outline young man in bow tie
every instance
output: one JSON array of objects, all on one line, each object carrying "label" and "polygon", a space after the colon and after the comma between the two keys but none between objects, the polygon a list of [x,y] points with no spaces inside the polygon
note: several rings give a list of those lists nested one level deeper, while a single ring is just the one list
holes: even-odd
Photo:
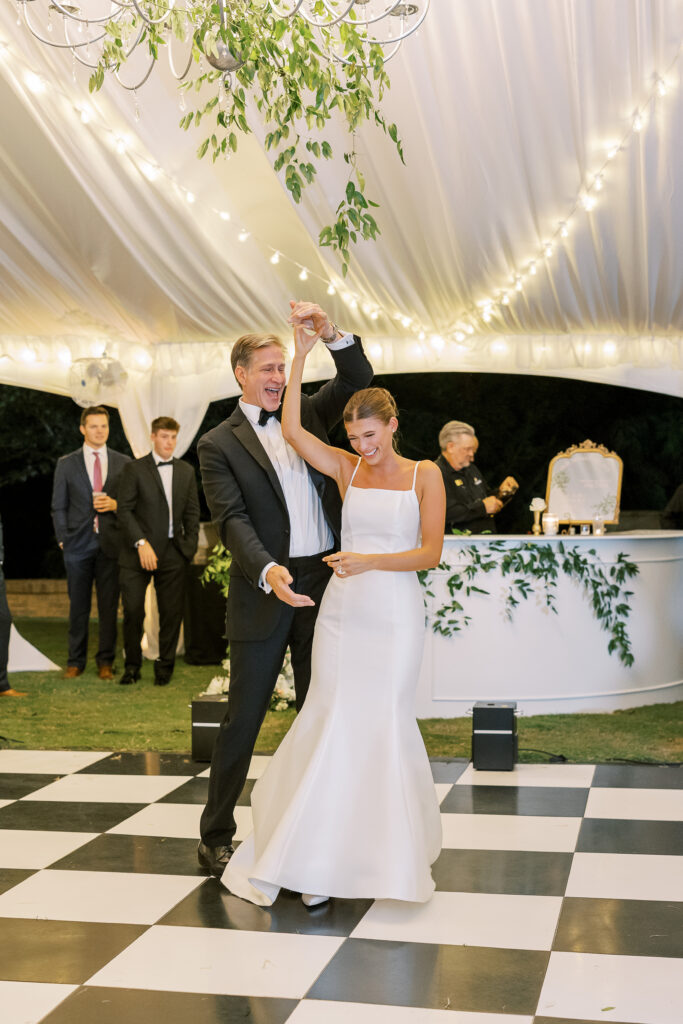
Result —
[{"label": "young man in bow tie", "polygon": [[128,456],[108,448],[109,413],[102,405],[83,409],[80,421],[80,431],[84,439],[82,447],[60,458],[55,469],[51,508],[55,534],[64,557],[70,606],[69,615],[68,661],[64,678],[75,678],[82,674],[86,663],[93,582],[96,590],[99,624],[99,641],[96,656],[98,674],[101,679],[112,679],[117,633],[117,614],[119,593],[118,558],[120,540],[117,519],[116,487],[122,468],[131,461]]},{"label": "young man in bow tie", "polygon": [[152,452],[127,466],[119,481],[118,514],[123,539],[120,556],[120,581],[124,615],[125,670],[119,681],[126,686],[139,680],[142,662],[141,642],[143,632],[145,595],[149,582],[153,577],[159,612],[159,655],[154,664],[154,685],[167,685],[171,678],[183,614],[187,567],[197,549],[200,511],[194,471],[190,465],[173,457],[179,428],[177,421],[169,417],[159,417],[151,423]]},{"label": "young man in bow tie", "polygon": [[[254,745],[289,645],[299,709],[302,705],[310,682],[311,651],[315,618],[331,571],[321,559],[339,546],[342,504],[335,482],[313,469],[284,441],[278,417],[285,385],[285,349],[281,340],[273,334],[248,334],[234,343],[230,361],[243,394],[231,417],[199,439],[198,452],[205,494],[222,543],[231,551],[232,559],[227,606],[227,635],[230,646],[231,681],[226,716],[220,728],[212,760],[208,800],[200,825],[199,865],[220,876],[231,855],[235,829],[234,808],[245,782]],[[326,345],[336,367],[336,376],[310,397],[302,396],[301,416],[304,426],[325,442],[352,394],[370,384],[373,373],[358,337],[339,329],[318,305],[308,302],[291,302],[290,323],[308,326]]]}]

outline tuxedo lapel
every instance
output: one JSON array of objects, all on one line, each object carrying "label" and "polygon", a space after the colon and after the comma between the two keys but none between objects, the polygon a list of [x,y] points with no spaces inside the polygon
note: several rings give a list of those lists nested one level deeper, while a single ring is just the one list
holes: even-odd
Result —
[{"label": "tuxedo lapel", "polygon": [[147,470],[161,494],[166,503],[166,497],[163,485],[161,480],[159,471],[156,466],[156,462],[153,451],[146,456],[144,456],[142,460]]},{"label": "tuxedo lapel", "polygon": [[251,424],[238,405],[228,422],[235,437],[265,472],[274,490],[286,511],[287,507],[285,497],[279,480],[272,464],[257,436]]}]

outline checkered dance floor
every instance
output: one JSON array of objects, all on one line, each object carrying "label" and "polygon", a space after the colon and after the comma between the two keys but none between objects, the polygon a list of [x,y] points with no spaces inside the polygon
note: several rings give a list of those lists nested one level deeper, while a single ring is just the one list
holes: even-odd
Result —
[{"label": "checkered dance floor", "polygon": [[[523,765],[512,773],[477,773],[460,761],[432,764],[443,817],[444,849],[434,871],[438,890],[429,905],[339,900],[308,912],[294,894],[283,894],[272,909],[260,909],[229,895],[215,879],[197,873],[196,842],[208,771],[179,755],[4,751],[0,751],[0,1018],[4,1024],[92,1024],[234,1024],[539,1024],[595,1021],[678,1024],[683,1020],[683,917],[683,771],[672,767]],[[250,826],[249,791],[268,759],[255,756],[239,810],[239,839]]]}]

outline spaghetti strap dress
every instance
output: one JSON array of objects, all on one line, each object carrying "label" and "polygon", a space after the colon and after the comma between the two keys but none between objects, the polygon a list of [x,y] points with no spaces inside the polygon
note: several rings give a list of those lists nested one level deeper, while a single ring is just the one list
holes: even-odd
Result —
[{"label": "spaghetti strap dress", "polygon": [[[414,706],[425,633],[425,611],[417,573],[374,570],[348,577],[332,576],[323,597],[314,633],[311,683],[304,705],[252,793],[253,830],[231,858],[221,878],[224,885],[236,895],[263,906],[272,905],[280,888],[335,897],[427,901],[435,890],[430,868],[441,850],[441,825],[439,809],[427,754],[415,719]],[[343,501],[341,550],[363,553],[391,553],[412,549],[419,545],[420,515],[415,486],[417,463],[409,491],[354,487],[359,460]]]}]

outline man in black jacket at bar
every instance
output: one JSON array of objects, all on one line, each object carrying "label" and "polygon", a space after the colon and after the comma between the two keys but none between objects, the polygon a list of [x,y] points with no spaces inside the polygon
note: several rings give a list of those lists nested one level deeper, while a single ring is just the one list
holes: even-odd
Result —
[{"label": "man in black jacket at bar", "polygon": [[439,436],[440,455],[436,460],[444,479],[447,500],[445,525],[448,532],[454,529],[479,534],[486,532],[497,533],[494,516],[504,505],[489,489],[480,471],[474,463],[477,441],[473,427],[461,421],[449,421],[441,430]]}]

